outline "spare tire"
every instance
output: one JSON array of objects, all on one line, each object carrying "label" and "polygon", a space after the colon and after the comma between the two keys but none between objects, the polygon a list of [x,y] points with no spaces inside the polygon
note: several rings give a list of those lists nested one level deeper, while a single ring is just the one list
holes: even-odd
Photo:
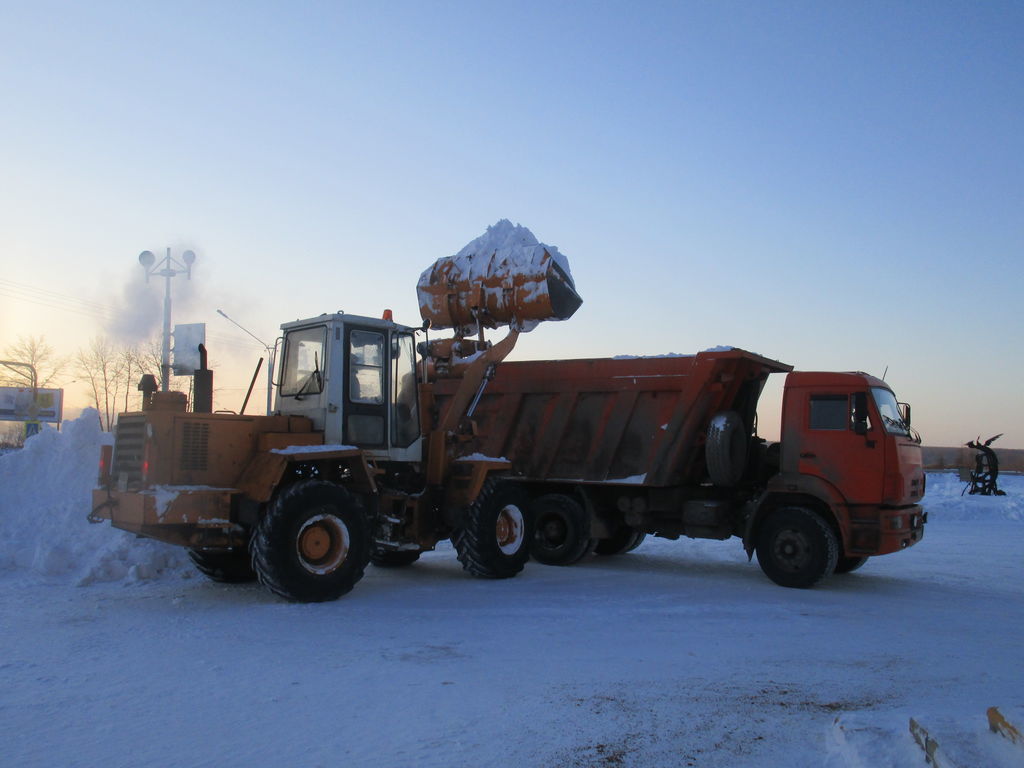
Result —
[{"label": "spare tire", "polygon": [[708,428],[705,451],[708,474],[713,484],[724,487],[732,487],[739,483],[746,469],[749,439],[746,427],[741,416],[736,411],[727,411],[715,414]]}]

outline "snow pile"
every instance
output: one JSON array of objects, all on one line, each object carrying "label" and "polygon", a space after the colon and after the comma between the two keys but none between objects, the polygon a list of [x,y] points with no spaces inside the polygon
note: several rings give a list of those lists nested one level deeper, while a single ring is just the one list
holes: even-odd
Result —
[{"label": "snow pile", "polygon": [[111,435],[101,432],[96,411],[88,408],[78,419],[64,423],[63,432],[47,429],[28,439],[23,449],[0,456],[0,570],[27,570],[43,576],[84,584],[102,581],[136,580],[150,578],[186,567],[188,560],[185,551],[156,542],[137,539],[127,533],[111,529],[109,523],[93,525],[86,518],[91,509],[91,491],[96,485],[100,445],[111,442]]},{"label": "snow pile", "polygon": [[545,320],[566,320],[581,305],[567,259],[556,247],[539,242],[528,228],[502,218],[452,256],[439,259],[421,274],[417,287],[422,316],[432,322],[436,328],[465,327],[470,330],[480,322],[485,328],[509,324],[521,331],[529,331]]},{"label": "snow pile", "polygon": [[478,264],[486,261],[488,257],[495,256],[497,261],[505,261],[526,268],[538,265],[543,260],[545,250],[564,272],[571,285],[575,285],[571,274],[568,260],[556,247],[541,243],[528,228],[518,224],[514,225],[507,219],[501,219],[495,224],[488,227],[485,233],[471,241],[454,256],[455,260],[465,265],[465,274],[472,274],[474,258]]},{"label": "snow pile", "polygon": [[930,522],[938,520],[999,520],[1024,521],[1024,476],[1018,475],[1000,474],[997,480],[998,487],[1006,492],[1006,496],[990,496],[970,495],[964,491],[969,484],[961,481],[955,472],[928,472],[926,492],[922,505],[929,513]]}]

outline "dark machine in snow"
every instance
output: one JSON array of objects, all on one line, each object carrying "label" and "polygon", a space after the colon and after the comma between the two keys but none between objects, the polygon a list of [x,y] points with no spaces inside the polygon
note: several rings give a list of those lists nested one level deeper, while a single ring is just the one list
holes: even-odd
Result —
[{"label": "dark machine in snow", "polygon": [[975,441],[969,441],[965,446],[977,451],[974,470],[970,472],[969,485],[963,490],[971,495],[1005,495],[1005,492],[998,488],[997,480],[999,473],[999,463],[996,451],[989,446],[1003,434],[1000,433],[982,442],[979,436]]}]

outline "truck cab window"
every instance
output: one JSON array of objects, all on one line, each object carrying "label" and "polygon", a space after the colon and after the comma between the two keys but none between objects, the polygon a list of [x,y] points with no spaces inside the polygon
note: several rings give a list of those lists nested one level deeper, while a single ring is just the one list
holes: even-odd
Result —
[{"label": "truck cab window", "polygon": [[408,447],[419,437],[420,432],[416,383],[416,375],[413,337],[410,333],[392,336],[392,401],[391,442],[395,447]]},{"label": "truck cab window", "polygon": [[280,396],[300,396],[320,393],[323,388],[324,355],[326,344],[326,328],[321,326],[293,331],[287,335],[285,342],[284,363],[280,385]]},{"label": "truck cab window", "polygon": [[349,398],[352,403],[373,404],[382,404],[384,395],[383,335],[375,332],[353,330],[350,335],[350,363]]},{"label": "truck cab window", "polygon": [[813,430],[845,430],[850,428],[851,422],[851,412],[848,395],[810,395],[810,413],[809,428]]},{"label": "truck cab window", "polygon": [[871,391],[887,433],[909,436],[909,428],[903,419],[895,395],[887,389],[872,386]]}]

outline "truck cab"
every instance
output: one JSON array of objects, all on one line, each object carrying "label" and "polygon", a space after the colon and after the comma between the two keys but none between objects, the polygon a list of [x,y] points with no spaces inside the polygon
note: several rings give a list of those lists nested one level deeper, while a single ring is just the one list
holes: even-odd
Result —
[{"label": "truck cab", "polygon": [[346,445],[360,448],[369,456],[380,460],[419,462],[422,457],[422,438],[417,391],[414,328],[395,324],[390,318],[376,319],[336,313],[284,324],[283,361],[278,382],[275,410],[282,415],[304,416],[312,420],[313,429],[324,432],[324,445]]},{"label": "truck cab", "polygon": [[924,495],[925,483],[919,439],[910,427],[910,407],[899,403],[887,383],[865,373],[792,372],[786,378],[783,403],[780,472],[771,484],[777,493],[802,491],[826,501],[839,518],[841,557],[887,554],[912,545],[923,535],[924,514],[918,503]]}]

